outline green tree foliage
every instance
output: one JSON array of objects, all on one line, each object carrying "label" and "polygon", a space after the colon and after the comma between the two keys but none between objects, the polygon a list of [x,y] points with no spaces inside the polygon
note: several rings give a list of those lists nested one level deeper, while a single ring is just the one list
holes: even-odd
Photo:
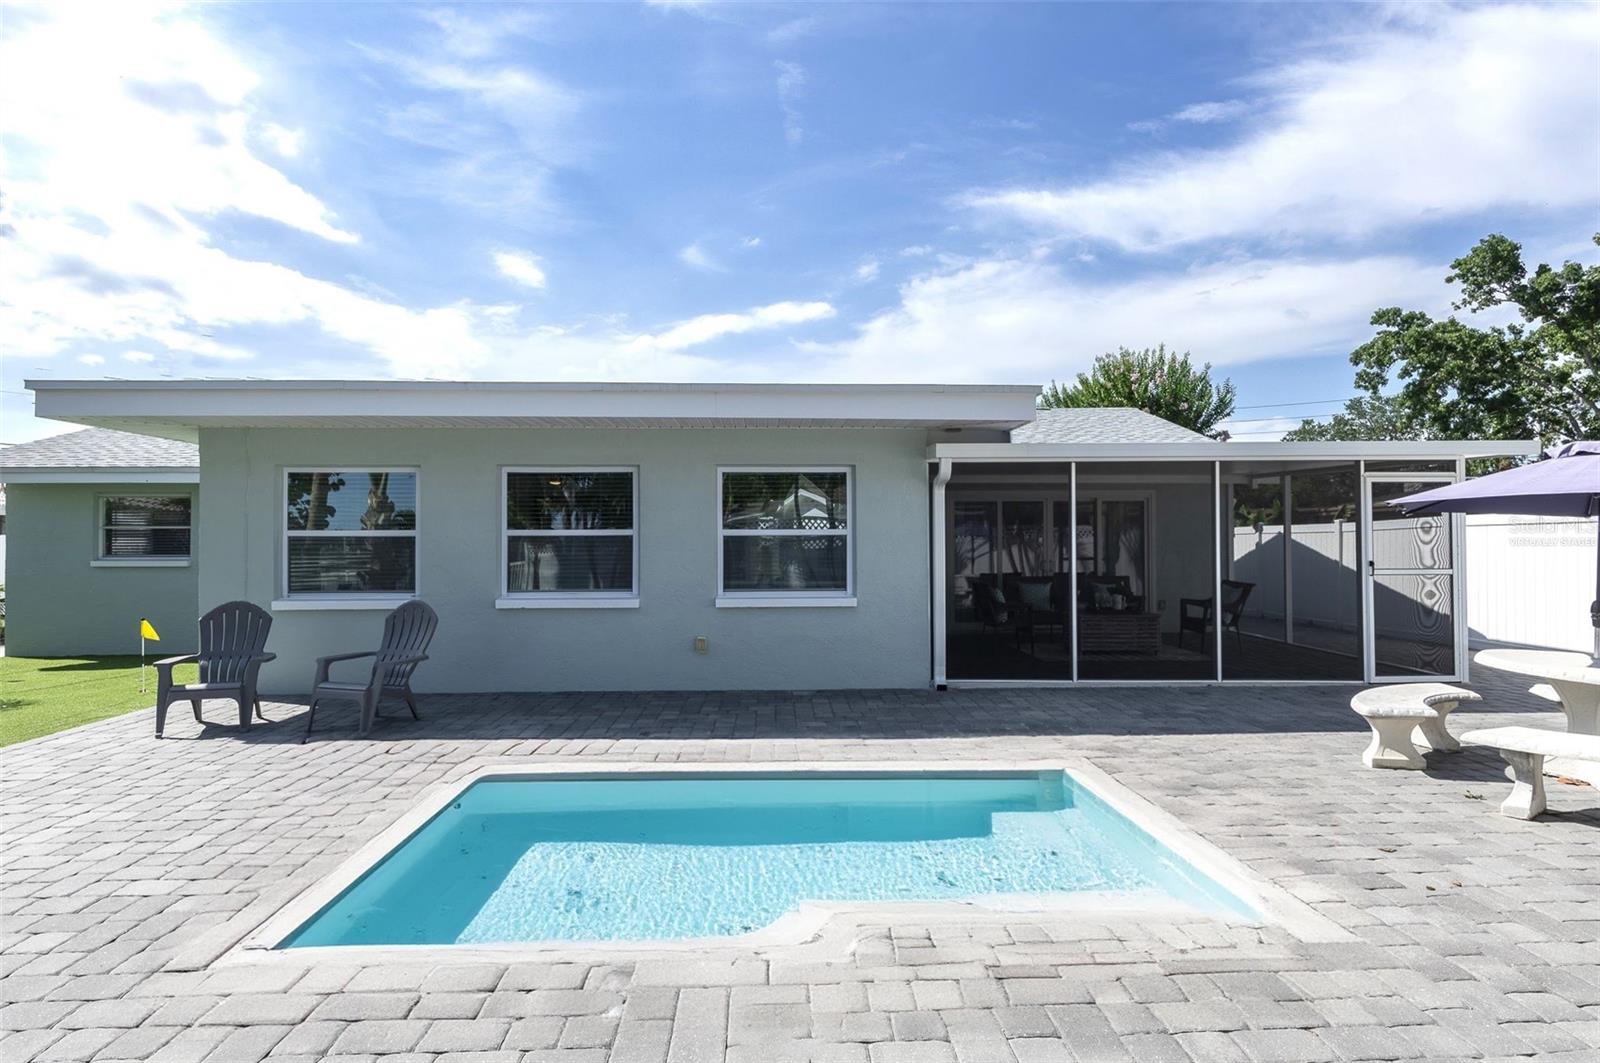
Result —
[{"label": "green tree foliage", "polygon": [[1438,321],[1423,312],[1390,307],[1376,311],[1371,320],[1380,333],[1352,353],[1357,386],[1377,400],[1383,390],[1398,382],[1399,390],[1392,398],[1393,423],[1378,421],[1373,426],[1416,435],[1386,435],[1379,438],[1539,438],[1545,444],[1563,439],[1600,438],[1600,267],[1568,262],[1556,269],[1542,263],[1530,273],[1523,261],[1521,246],[1501,234],[1484,237],[1467,255],[1454,261],[1447,282],[1460,284],[1461,294],[1453,309],[1477,312],[1511,308],[1521,320],[1501,326],[1475,327],[1453,317]]},{"label": "green tree foliage", "polygon": [[1339,441],[1406,440],[1422,438],[1421,430],[1401,413],[1397,399],[1384,396],[1352,398],[1341,411],[1325,422],[1307,418],[1296,428],[1284,434],[1283,441]]},{"label": "green tree foliage", "polygon": [[1124,347],[1098,357],[1090,372],[1078,375],[1074,383],[1065,387],[1054,382],[1043,392],[1039,405],[1045,408],[1134,407],[1202,434],[1215,435],[1216,425],[1230,416],[1234,409],[1235,389],[1230,379],[1218,385],[1211,380],[1209,362],[1196,369],[1189,353],[1169,352],[1164,346],[1136,351]]}]

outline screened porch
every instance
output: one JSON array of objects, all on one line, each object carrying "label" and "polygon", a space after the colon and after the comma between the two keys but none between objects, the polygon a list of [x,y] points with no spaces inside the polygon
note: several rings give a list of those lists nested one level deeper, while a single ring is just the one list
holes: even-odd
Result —
[{"label": "screened porch", "polygon": [[942,484],[934,477],[944,524],[942,597],[943,676],[946,681],[1235,681],[1324,682],[1455,678],[1464,666],[1456,572],[1458,531],[1447,518],[1403,518],[1387,500],[1457,476],[1456,460],[1191,461],[1171,460],[952,462]]}]

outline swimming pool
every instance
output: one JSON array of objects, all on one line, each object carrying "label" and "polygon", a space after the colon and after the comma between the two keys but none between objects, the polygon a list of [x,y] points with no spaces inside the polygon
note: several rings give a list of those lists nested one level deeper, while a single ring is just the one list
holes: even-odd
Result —
[{"label": "swimming pool", "polygon": [[651,941],[729,937],[760,931],[804,904],[813,902],[966,901],[1001,907],[1062,898],[1125,904],[1129,898],[1238,919],[1256,919],[1256,910],[1146,832],[1064,769],[1013,772],[685,773],[608,778],[488,777],[471,782],[278,942],[277,947]]}]

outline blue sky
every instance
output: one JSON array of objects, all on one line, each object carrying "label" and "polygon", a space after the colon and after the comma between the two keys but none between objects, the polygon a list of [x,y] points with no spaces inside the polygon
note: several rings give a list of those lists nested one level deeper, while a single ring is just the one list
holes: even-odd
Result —
[{"label": "blue sky", "polygon": [[1382,304],[1448,310],[1447,263],[1491,230],[1513,235],[1536,259],[1595,258],[1588,237],[1600,223],[1600,6],[1127,4],[396,6],[257,3],[213,6],[5,5],[1,41],[0,442],[16,442],[62,429],[31,418],[23,377],[292,376],[681,380],[1042,381],[1067,378],[1116,344],[1186,348],[1240,384],[1241,430],[1262,437],[1353,393],[1347,357]]}]

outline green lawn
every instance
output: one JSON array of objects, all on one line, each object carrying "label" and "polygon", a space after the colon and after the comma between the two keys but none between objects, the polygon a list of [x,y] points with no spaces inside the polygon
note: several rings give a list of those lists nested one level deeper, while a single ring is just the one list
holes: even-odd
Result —
[{"label": "green lawn", "polygon": [[[81,658],[21,658],[0,656],[0,747],[154,705],[155,668],[146,667],[146,693],[140,693],[139,657],[115,656]],[[175,671],[176,682],[196,682],[196,666],[180,665]]]}]

